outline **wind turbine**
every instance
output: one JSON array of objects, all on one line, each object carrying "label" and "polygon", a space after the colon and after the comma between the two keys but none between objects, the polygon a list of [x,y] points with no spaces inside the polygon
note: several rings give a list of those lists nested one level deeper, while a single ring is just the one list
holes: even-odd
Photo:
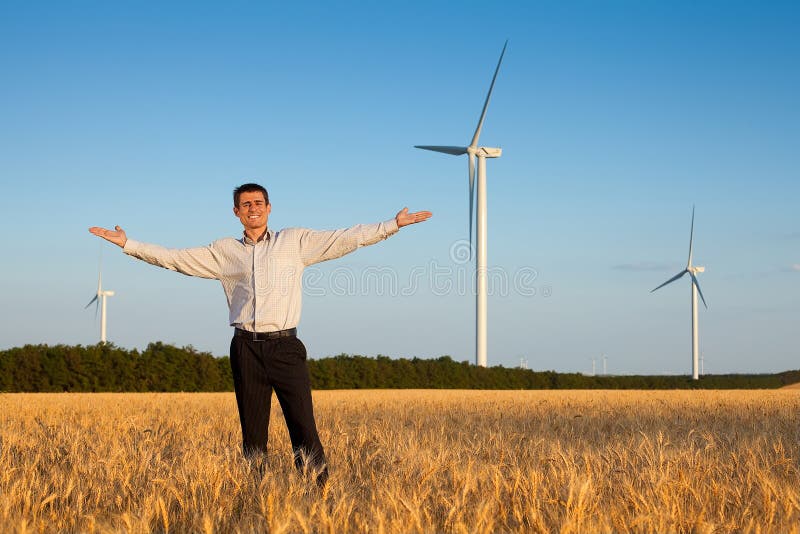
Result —
[{"label": "wind turbine", "polygon": [[697,295],[699,294],[706,309],[708,308],[699,285],[696,275],[705,271],[705,267],[692,265],[693,239],[693,228],[695,209],[693,205],[691,226],[690,233],[690,244],[688,261],[685,269],[673,277],[652,290],[651,293],[670,283],[679,279],[688,273],[691,278],[691,313],[692,335],[692,376],[693,380],[699,380],[698,367],[699,348],[698,339]]},{"label": "wind turbine", "polygon": [[478,366],[487,367],[487,289],[488,284],[487,261],[487,214],[486,191],[486,158],[497,158],[501,156],[502,149],[477,146],[495,82],[507,45],[507,40],[500,55],[479,121],[469,146],[465,147],[453,146],[442,146],[416,145],[415,148],[459,156],[468,153],[469,173],[469,223],[470,255],[472,247],[472,233],[473,207],[475,191],[475,159],[478,159],[477,180],[477,241],[476,276],[477,285],[476,298],[476,362]]},{"label": "wind turbine", "polygon": [[100,343],[106,343],[106,332],[107,318],[106,314],[107,306],[107,297],[114,296],[114,291],[104,290],[102,288],[102,272],[99,268],[97,292],[93,298],[85,307],[86,310],[92,303],[96,303],[96,314],[98,304],[101,308],[101,334]]}]

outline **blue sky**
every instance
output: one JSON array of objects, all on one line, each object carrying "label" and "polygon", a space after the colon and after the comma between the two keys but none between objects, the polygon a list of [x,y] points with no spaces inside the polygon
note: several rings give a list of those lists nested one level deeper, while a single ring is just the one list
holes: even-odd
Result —
[{"label": "blue sky", "polygon": [[692,205],[696,205],[695,263],[707,267],[699,279],[710,308],[700,312],[700,345],[708,372],[768,372],[800,367],[797,326],[800,322],[800,224],[798,220],[800,152],[800,41],[796,38],[800,9],[794,2],[584,2],[430,3],[80,2],[3,2],[0,7],[0,156],[3,319],[0,323],[0,349],[30,343],[94,344],[99,334],[93,311],[82,309],[93,295],[101,251],[105,286],[118,294],[109,300],[109,340],[129,349],[160,340],[225,355],[230,337],[224,295],[218,282],[192,279],[138,262],[87,233],[88,226],[121,224],[133,238],[174,247],[197,246],[241,231],[231,211],[231,189],[253,179],[268,187],[273,205],[271,227],[335,228],[388,219],[404,206],[434,211],[434,218],[385,242],[310,270],[300,331],[312,357],[346,353],[473,359],[474,301],[468,286],[472,271],[451,253],[467,238],[467,160],[415,150],[413,144],[466,144],[471,137],[503,42],[510,41],[480,142],[503,148],[503,157],[488,163],[489,263],[500,282],[489,299],[489,363],[514,366],[524,357],[531,368],[589,372],[592,358],[607,354],[609,373],[688,373],[690,369],[690,284],[683,279],[650,295],[650,290],[682,269],[686,261]]}]

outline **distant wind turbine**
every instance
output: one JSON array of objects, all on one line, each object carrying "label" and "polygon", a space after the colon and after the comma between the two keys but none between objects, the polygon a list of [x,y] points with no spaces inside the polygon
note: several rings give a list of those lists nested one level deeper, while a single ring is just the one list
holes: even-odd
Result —
[{"label": "distant wind turbine", "polygon": [[97,313],[97,306],[99,305],[101,309],[101,331],[100,342],[105,344],[107,340],[106,336],[107,316],[107,297],[114,296],[114,291],[104,290],[102,288],[102,271],[100,267],[98,275],[98,281],[97,292],[93,298],[85,307],[86,310],[92,303],[96,303],[96,315]]},{"label": "distant wind turbine", "polygon": [[693,243],[693,228],[695,209],[693,205],[690,233],[690,244],[688,261],[685,269],[673,277],[652,290],[651,293],[679,279],[688,273],[691,278],[691,312],[692,334],[692,376],[693,380],[699,380],[698,365],[699,350],[698,335],[698,329],[697,298],[698,292],[707,310],[707,305],[699,285],[696,275],[705,271],[704,267],[692,265]]},{"label": "distant wind turbine", "polygon": [[470,256],[472,245],[473,203],[475,191],[475,158],[478,158],[477,203],[477,254],[476,263],[477,281],[476,304],[476,363],[480,366],[487,367],[487,287],[488,283],[487,262],[487,214],[486,191],[486,158],[499,158],[502,152],[500,148],[479,147],[478,142],[486,115],[492,92],[507,45],[506,41],[500,56],[483,108],[478,124],[469,146],[465,147],[455,146],[441,146],[417,145],[416,148],[453,155],[459,155],[468,154],[469,172],[469,224]]}]

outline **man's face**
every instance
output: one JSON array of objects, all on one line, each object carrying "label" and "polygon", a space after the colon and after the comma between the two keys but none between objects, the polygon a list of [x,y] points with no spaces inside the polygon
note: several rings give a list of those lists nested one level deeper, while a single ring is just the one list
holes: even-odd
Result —
[{"label": "man's face", "polygon": [[234,213],[240,220],[246,230],[257,230],[266,229],[269,215],[271,210],[271,205],[266,202],[263,193],[259,191],[241,193],[239,199],[239,205],[233,208]]}]

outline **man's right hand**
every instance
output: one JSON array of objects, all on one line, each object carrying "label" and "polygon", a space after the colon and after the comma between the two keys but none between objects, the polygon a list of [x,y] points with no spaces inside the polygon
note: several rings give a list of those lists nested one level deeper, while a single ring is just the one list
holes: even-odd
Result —
[{"label": "man's right hand", "polygon": [[89,228],[89,232],[95,235],[103,238],[121,247],[124,247],[127,241],[127,236],[120,226],[115,226],[115,230],[110,230],[99,227],[93,227]]}]

